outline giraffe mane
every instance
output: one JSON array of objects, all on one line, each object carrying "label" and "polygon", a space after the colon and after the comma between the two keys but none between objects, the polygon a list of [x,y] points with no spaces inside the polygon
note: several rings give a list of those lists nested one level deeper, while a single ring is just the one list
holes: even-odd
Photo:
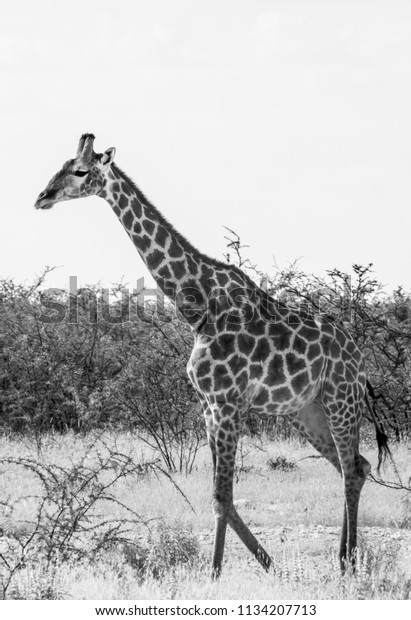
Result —
[{"label": "giraffe mane", "polygon": [[[139,201],[148,206],[156,218],[158,222],[171,231],[181,244],[185,250],[192,250],[202,258],[206,262],[218,268],[235,270],[237,274],[252,281],[242,270],[235,265],[218,260],[207,255],[198,250],[185,236],[181,234],[153,204],[149,201],[145,195],[134,182],[117,164],[113,163],[112,168],[120,175],[122,179],[126,181],[136,194]],[[257,286],[254,282],[253,286]]]},{"label": "giraffe mane", "polygon": [[245,288],[254,291],[262,303],[263,301],[267,306],[272,308],[281,309],[286,312],[292,310],[292,306],[283,302],[270,295],[255,283],[249,275],[236,265],[220,261],[201,252],[183,235],[179,232],[147,198],[132,179],[116,164],[113,161],[112,166],[113,170],[126,182],[135,193],[139,201],[143,204],[149,207],[152,213],[160,224],[173,233],[183,247],[185,251],[192,252],[196,254],[205,262],[219,269],[234,272],[240,277],[243,282]]}]

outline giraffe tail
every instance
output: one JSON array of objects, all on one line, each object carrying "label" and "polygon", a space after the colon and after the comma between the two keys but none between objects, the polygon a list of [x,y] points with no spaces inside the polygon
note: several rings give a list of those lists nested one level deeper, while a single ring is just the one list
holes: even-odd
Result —
[{"label": "giraffe tail", "polygon": [[374,389],[368,380],[366,383],[368,392],[373,401],[372,406],[367,394],[365,396],[365,400],[370,414],[376,430],[376,438],[378,449],[378,458],[377,473],[380,474],[380,469],[382,464],[388,456],[392,459],[392,455],[388,443],[388,437],[384,430],[382,423],[379,421],[374,400],[378,399],[375,394]]}]

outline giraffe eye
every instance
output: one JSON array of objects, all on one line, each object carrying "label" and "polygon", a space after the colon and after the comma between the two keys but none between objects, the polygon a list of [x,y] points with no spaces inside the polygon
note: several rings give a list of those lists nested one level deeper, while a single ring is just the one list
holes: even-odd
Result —
[{"label": "giraffe eye", "polygon": [[82,177],[88,174],[89,171],[87,170],[85,171],[81,170],[77,170],[73,172],[73,175],[80,177]]}]

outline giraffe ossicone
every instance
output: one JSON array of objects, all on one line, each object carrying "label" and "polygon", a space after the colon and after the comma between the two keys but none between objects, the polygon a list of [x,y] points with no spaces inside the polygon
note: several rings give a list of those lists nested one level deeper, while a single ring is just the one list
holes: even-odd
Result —
[{"label": "giraffe ossicone", "polygon": [[[93,134],[84,134],[80,139],[76,156],[64,164],[37,199],[35,208],[48,209],[58,202],[94,195],[104,198],[111,206],[161,290],[172,300],[193,331],[194,345],[187,367],[188,374],[203,406],[208,439],[212,454],[214,476],[213,503],[216,524],[212,566],[214,578],[221,573],[226,528],[228,523],[265,569],[269,570],[271,559],[238,514],[233,503],[233,480],[236,450],[240,433],[242,416],[247,411],[268,415],[287,415],[298,431],[342,474],[345,500],[340,551],[341,569],[354,562],[357,542],[357,518],[360,493],[371,466],[359,453],[359,429],[366,396],[366,379],[363,356],[352,338],[338,323],[320,315],[302,314],[271,297],[237,267],[209,258],[188,242],[146,198],[134,183],[114,162],[115,149],[111,148],[99,155],[93,151]],[[374,417],[380,447],[384,448],[381,432]]]}]

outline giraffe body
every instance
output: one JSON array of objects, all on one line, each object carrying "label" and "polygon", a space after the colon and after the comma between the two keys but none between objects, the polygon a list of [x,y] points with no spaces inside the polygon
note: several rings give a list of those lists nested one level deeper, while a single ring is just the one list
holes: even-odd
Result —
[{"label": "giraffe body", "polygon": [[188,374],[202,404],[213,462],[214,476],[213,506],[216,522],[212,569],[214,577],[220,575],[227,522],[264,567],[270,568],[271,559],[238,515],[233,503],[233,474],[242,416],[249,411],[266,415],[287,415],[298,430],[343,476],[345,502],[340,554],[342,569],[355,557],[358,504],[361,490],[371,466],[359,453],[359,433],[366,383],[363,357],[352,338],[340,325],[325,317],[299,312],[272,298],[237,267],[211,259],[198,251],[176,231],[124,173],[113,162],[114,148],[97,155],[93,150],[94,136],[85,133],[80,140],[76,158],[67,162],[38,197],[36,208],[50,208],[56,202],[89,195],[98,195],[107,200],[127,232],[162,291],[175,303],[182,316],[191,326],[194,336],[193,350],[187,366]]}]

